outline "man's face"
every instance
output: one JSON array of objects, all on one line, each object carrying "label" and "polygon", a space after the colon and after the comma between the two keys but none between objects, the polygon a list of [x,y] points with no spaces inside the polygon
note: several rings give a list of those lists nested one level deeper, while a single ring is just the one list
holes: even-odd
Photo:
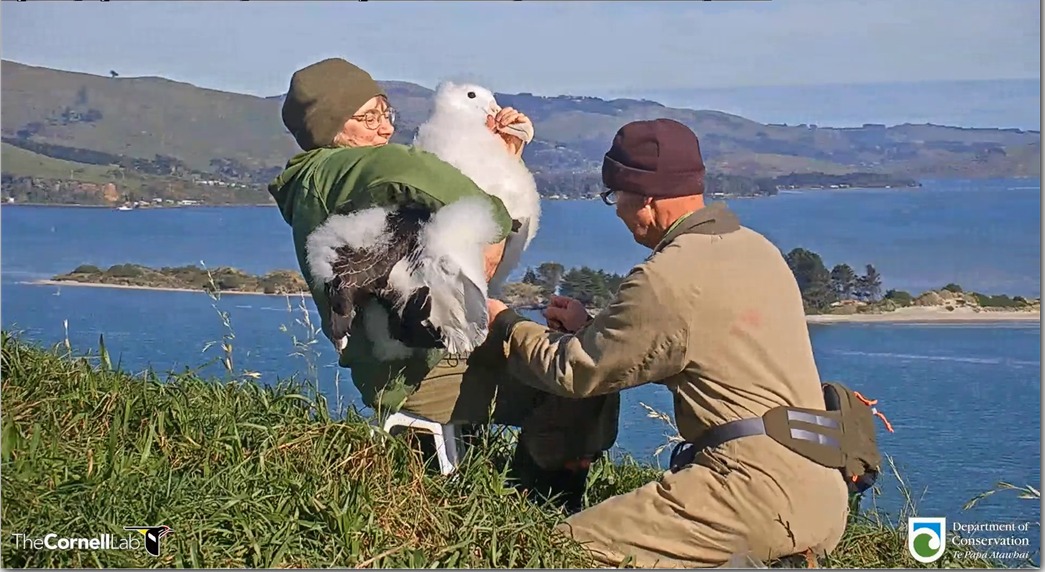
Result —
[{"label": "man's face", "polygon": [[655,242],[651,244],[650,230],[654,223],[652,204],[651,199],[639,194],[616,191],[616,214],[624,223],[633,235],[634,240],[638,243],[651,248],[655,247]]}]

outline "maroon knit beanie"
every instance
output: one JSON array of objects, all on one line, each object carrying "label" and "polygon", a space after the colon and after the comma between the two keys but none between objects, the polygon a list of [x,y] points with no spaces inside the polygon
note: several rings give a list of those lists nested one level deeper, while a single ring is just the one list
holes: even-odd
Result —
[{"label": "maroon knit beanie", "polygon": [[602,169],[603,182],[608,189],[641,194],[657,198],[664,198],[703,194],[705,169],[697,136],[685,125],[674,120],[662,119],[629,122],[618,130],[609,151],[605,154]]}]

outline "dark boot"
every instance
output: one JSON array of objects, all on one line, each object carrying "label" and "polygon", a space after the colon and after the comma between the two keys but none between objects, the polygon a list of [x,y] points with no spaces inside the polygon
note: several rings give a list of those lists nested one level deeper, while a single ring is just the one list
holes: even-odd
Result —
[{"label": "dark boot", "polygon": [[532,457],[523,445],[516,445],[515,454],[508,475],[511,486],[525,491],[528,497],[536,502],[551,502],[569,515],[583,510],[583,498],[586,488],[586,483],[591,463],[598,459],[584,459],[569,463],[569,466],[552,470],[541,468]]}]

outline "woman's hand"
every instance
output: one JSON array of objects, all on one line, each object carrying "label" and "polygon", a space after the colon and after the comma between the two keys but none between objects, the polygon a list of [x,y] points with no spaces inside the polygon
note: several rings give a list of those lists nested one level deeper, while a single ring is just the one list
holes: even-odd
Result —
[{"label": "woman's hand", "polygon": [[484,257],[484,269],[487,282],[491,280],[495,273],[503,257],[506,242],[506,238],[498,243],[487,245],[484,249],[483,255]]},{"label": "woman's hand", "polygon": [[487,299],[488,319],[488,327],[492,328],[492,325],[494,321],[501,312],[508,309],[505,303],[496,299]]},{"label": "woman's hand", "polygon": [[499,110],[495,116],[487,116],[486,127],[501,137],[509,153],[516,157],[520,157],[526,143],[523,139],[512,133],[504,131],[508,126],[517,125],[525,125],[532,134],[533,128],[531,120],[524,114],[511,107],[506,107]]}]

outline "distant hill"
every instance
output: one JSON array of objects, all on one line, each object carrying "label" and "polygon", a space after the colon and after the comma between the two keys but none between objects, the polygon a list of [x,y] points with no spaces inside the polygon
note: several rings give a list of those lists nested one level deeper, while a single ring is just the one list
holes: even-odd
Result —
[{"label": "distant hill", "polygon": [[294,142],[280,124],[280,101],[206,89],[161,78],[114,78],[28,66],[4,60],[0,65],[0,84],[2,88],[2,134],[6,137],[148,159],[161,155],[176,157],[195,169],[209,171],[212,158],[231,157],[258,168],[282,164],[295,149]]},{"label": "distant hill", "polygon": [[742,86],[723,88],[688,88],[647,91],[617,90],[611,97],[634,97],[636,93],[669,106],[719,110],[763,122],[816,123],[822,126],[859,126],[870,121],[887,124],[932,123],[970,127],[1040,129],[1041,78],[1028,79],[960,80],[936,80],[772,86]]},{"label": "distant hill", "polygon": [[[866,125],[860,128],[820,128],[810,125],[768,125],[718,111],[671,108],[652,101],[571,96],[545,97],[522,94],[497,94],[500,104],[520,109],[534,120],[537,136],[523,155],[531,168],[547,177],[585,174],[586,180],[595,177],[602,157],[617,129],[630,120],[668,117],[690,126],[699,135],[709,171],[723,178],[730,175],[754,179],[809,173],[832,175],[870,173],[910,177],[959,177],[1040,176],[1040,132],[1011,129],[970,129],[932,125]],[[212,176],[259,185],[267,182],[298,149],[280,121],[281,96],[265,98],[207,89],[158,77],[116,78],[30,66],[3,59],[0,69],[3,142],[43,156],[102,166],[122,165],[155,176],[206,178]],[[407,143],[430,110],[431,89],[405,82],[382,82],[401,117],[394,141]]]},{"label": "distant hill", "polygon": [[[724,174],[763,177],[802,173],[842,174],[856,172],[874,172],[901,176],[954,177],[1040,176],[1040,132],[1011,129],[972,129],[925,124],[906,124],[889,127],[869,124],[859,128],[819,128],[814,125],[793,126],[764,124],[718,111],[671,108],[652,101],[571,96],[541,97],[528,94],[497,94],[500,104],[514,107],[527,114],[534,121],[538,139],[526,150],[526,162],[542,169],[597,168],[616,130],[628,121],[665,117],[681,121],[697,133],[710,170]],[[398,135],[404,143],[430,111],[431,89],[405,82],[382,82],[397,107],[404,114]],[[1013,161],[999,160],[1011,154],[1017,155]],[[1028,155],[1039,159],[1028,163]]]}]

